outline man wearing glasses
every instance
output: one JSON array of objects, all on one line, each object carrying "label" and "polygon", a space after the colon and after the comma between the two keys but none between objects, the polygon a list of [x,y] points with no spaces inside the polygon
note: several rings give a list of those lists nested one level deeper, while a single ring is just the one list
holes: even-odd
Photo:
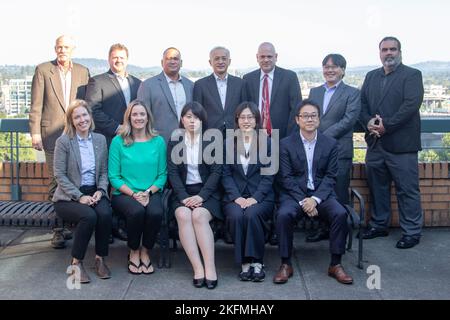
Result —
[{"label": "man wearing glasses", "polygon": [[311,100],[306,99],[298,106],[295,119],[300,129],[280,141],[280,171],[278,177],[281,188],[280,193],[280,203],[276,215],[276,231],[279,241],[279,252],[281,259],[281,266],[272,281],[277,284],[286,283],[293,274],[293,269],[291,259],[293,243],[293,231],[296,220],[305,214],[311,217],[319,216],[330,224],[330,244],[331,260],[328,270],[328,275],[335,278],[339,282],[345,284],[353,284],[353,279],[344,270],[341,264],[341,258],[345,251],[345,243],[348,232],[345,209],[336,199],[336,195],[334,190],[338,168],[338,144],[336,140],[326,136],[317,130],[320,124],[320,106]]},{"label": "man wearing glasses", "polygon": [[[324,134],[337,140],[339,145],[338,160],[338,170],[335,189],[338,201],[342,204],[349,204],[349,195],[350,175],[352,167],[353,149],[353,128],[359,116],[361,108],[360,95],[359,90],[344,83],[343,79],[345,75],[346,65],[346,60],[341,54],[329,54],[322,60],[323,74],[326,83],[310,90],[309,98],[317,103],[320,107],[321,122],[318,130]],[[316,233],[305,238],[307,242],[314,242],[329,238],[329,233],[328,226],[321,221],[320,226]]]}]

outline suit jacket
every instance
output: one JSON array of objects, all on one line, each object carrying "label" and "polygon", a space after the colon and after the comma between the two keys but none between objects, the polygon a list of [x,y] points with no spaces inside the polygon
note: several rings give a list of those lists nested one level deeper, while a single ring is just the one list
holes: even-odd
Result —
[{"label": "suit jacket", "polygon": [[[222,183],[225,192],[223,198],[224,203],[232,202],[238,198],[243,196],[246,189],[250,193],[252,197],[260,203],[263,201],[274,201],[274,193],[273,189],[274,175],[261,175],[261,168],[269,166],[261,163],[259,155],[258,154],[256,164],[249,164],[246,175],[244,172],[243,165],[238,163],[237,158],[237,148],[235,147],[233,156],[234,160],[233,164],[223,164]],[[268,139],[268,152],[270,156],[270,139]],[[236,147],[236,140],[234,144]]]},{"label": "suit jacket", "polygon": [[[41,64],[36,67],[32,82],[31,103],[29,118],[30,134],[41,134],[44,150],[49,151],[54,151],[56,139],[63,133],[65,118],[65,111],[64,96],[59,71],[56,60]],[[81,99],[85,99],[86,86],[89,79],[89,72],[87,68],[77,63],[73,63],[70,100]]]},{"label": "suit jacket", "polygon": [[[156,129],[164,138],[167,144],[173,131],[179,127],[179,121],[174,100],[172,96],[171,92],[163,71],[160,74],[148,79],[141,83],[138,93],[138,99],[144,102],[146,106],[150,109],[154,119]],[[181,79],[186,95],[186,103],[193,101],[193,82],[182,76]]]},{"label": "suit jacket", "polygon": [[[361,113],[360,118],[361,124],[367,131],[367,124],[369,120],[379,114],[383,120],[383,124],[386,131],[379,140],[385,150],[389,152],[395,153],[416,152],[421,150],[421,127],[419,110],[423,100],[424,91],[421,72],[419,70],[400,64],[395,71],[390,74],[382,95],[380,93],[380,88],[381,80],[384,75],[384,69],[380,68],[372,71],[367,74],[361,90]],[[366,130],[366,141],[369,147],[374,144],[374,137],[369,135]]]},{"label": "suit jacket", "polygon": [[[108,146],[110,143],[112,138],[115,136],[118,126],[123,123],[123,118],[127,105],[124,94],[118,81],[113,72],[110,69],[109,71],[91,78],[88,84],[86,94],[86,100],[92,109],[95,125],[95,131],[104,135],[107,139]],[[137,94],[141,81],[132,75],[128,75],[128,79],[130,90],[130,101],[137,99]]]},{"label": "suit jacket", "polygon": [[[180,201],[191,196],[186,192],[187,165],[185,161],[180,164],[175,164],[172,160],[171,154],[174,147],[179,143],[183,143],[185,142],[170,141],[168,144],[168,150],[167,154],[168,158],[167,163],[169,181],[176,197]],[[203,162],[197,166],[203,183],[203,186],[199,194],[205,202],[210,196],[220,201],[221,199],[221,193],[219,189],[220,181],[222,173],[222,165],[214,163],[212,164],[207,164]],[[202,153],[209,143],[203,141],[201,151]]]},{"label": "suit jacket", "polygon": [[[83,195],[79,189],[81,185],[81,158],[77,136],[71,138],[67,135],[63,134],[56,140],[54,159],[54,172],[57,183],[57,188],[53,197],[53,202],[60,201],[77,201]],[[95,160],[95,172],[97,189],[102,191],[103,195],[108,197],[108,171],[107,167],[108,159],[108,151],[105,138],[102,134],[92,133],[92,138]]]},{"label": "suit jacket", "polygon": [[323,85],[310,90],[309,98],[315,101],[320,107],[320,123],[319,130],[327,136],[331,137],[339,141],[339,159],[349,158],[353,158],[353,128],[358,119],[361,110],[360,95],[360,91],[357,89],[346,84],[342,81],[336,89],[328,105],[328,107],[325,113],[323,111],[323,104],[325,89]]},{"label": "suit jacket", "polygon": [[[281,140],[280,145],[280,170],[277,178],[281,187],[280,194],[280,202],[289,199],[294,200],[298,202],[304,199],[308,193],[307,189],[308,169],[307,159],[302,140],[299,131],[295,131],[289,136]],[[315,196],[324,201],[331,197],[336,197],[334,189],[338,167],[338,145],[336,140],[326,136],[320,132],[318,132],[313,158],[313,176],[315,191],[311,196]]]},{"label": "suit jacket", "polygon": [[[299,82],[296,74],[292,71],[281,68],[276,66],[275,68],[272,89],[270,97],[270,115],[272,128],[279,129],[280,139],[286,136],[292,131],[295,126],[295,111],[302,98]],[[246,74],[243,78],[245,82],[246,95],[247,99],[259,105],[260,103],[259,96],[261,69],[259,69]]]},{"label": "suit jacket", "polygon": [[193,92],[193,100],[199,102],[205,109],[207,113],[207,127],[210,128],[223,129],[224,126],[227,129],[234,129],[234,115],[236,108],[244,99],[244,81],[240,78],[230,75],[227,76],[227,89],[226,93],[225,106],[222,105],[216,82],[215,74],[213,74],[195,82]]}]

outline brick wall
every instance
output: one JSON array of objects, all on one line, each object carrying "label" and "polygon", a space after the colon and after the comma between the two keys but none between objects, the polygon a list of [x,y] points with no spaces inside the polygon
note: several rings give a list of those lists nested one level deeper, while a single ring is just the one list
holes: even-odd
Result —
[{"label": "brick wall", "polygon": [[[424,222],[425,226],[450,226],[450,187],[449,166],[448,162],[436,163],[419,163],[419,170],[422,205],[424,212]],[[47,175],[47,168],[45,163],[35,162],[22,162],[19,167],[20,179],[20,183],[22,187],[22,199],[30,201],[46,201],[47,195],[46,196],[48,182]],[[357,189],[363,196],[366,202],[366,212],[370,213],[370,198],[366,180],[364,163],[354,163],[353,168],[351,186]],[[11,168],[9,163],[0,163],[0,200],[10,200],[10,172]],[[397,201],[395,195],[395,190],[392,186],[392,202],[393,214],[391,222],[392,226],[398,226],[398,210]]]}]

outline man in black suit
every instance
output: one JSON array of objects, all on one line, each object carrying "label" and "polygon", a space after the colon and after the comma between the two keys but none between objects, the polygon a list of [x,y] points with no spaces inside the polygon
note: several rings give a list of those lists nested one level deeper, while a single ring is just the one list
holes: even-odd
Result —
[{"label": "man in black suit", "polygon": [[[321,119],[319,129],[322,133],[337,140],[339,145],[338,160],[338,170],[335,189],[338,201],[342,204],[349,204],[349,197],[350,175],[352,169],[353,147],[353,128],[358,119],[361,110],[360,95],[359,90],[344,83],[343,79],[345,75],[346,65],[346,60],[341,54],[329,54],[322,60],[323,74],[326,82],[322,85],[311,89],[309,98],[319,104],[320,108]],[[306,242],[313,242],[328,238],[328,227],[321,221],[320,226],[315,234],[311,235],[306,238]]]},{"label": "man in black suit", "polygon": [[207,113],[207,124],[208,128],[214,128],[222,130],[225,134],[225,129],[234,129],[234,116],[236,107],[244,100],[244,82],[241,78],[233,76],[227,73],[228,68],[231,62],[229,50],[223,47],[215,47],[210,52],[210,59],[209,61],[214,73],[195,82],[193,94],[193,100],[198,102],[203,106]]},{"label": "man in black suit", "polygon": [[135,77],[127,73],[126,68],[127,68],[129,53],[127,47],[122,44],[115,44],[110,47],[108,60],[110,67],[109,71],[91,78],[88,84],[86,96],[86,100],[92,109],[95,126],[95,131],[102,134],[106,137],[108,147],[122,124],[125,111],[129,102],[137,98],[137,91],[140,85],[141,81]]},{"label": "man in black suit", "polygon": [[345,209],[336,199],[334,189],[338,167],[338,144],[336,140],[326,136],[317,130],[320,123],[320,108],[315,102],[306,99],[297,107],[296,120],[300,130],[281,140],[280,147],[280,171],[278,177],[281,188],[279,202],[279,207],[276,213],[276,230],[279,241],[279,252],[281,259],[281,265],[272,282],[279,284],[286,283],[293,274],[291,259],[293,243],[293,231],[296,220],[302,215],[306,214],[310,217],[318,216],[326,220],[330,226],[330,243],[331,261],[328,271],[328,275],[335,278],[339,283],[350,284],[354,281],[344,270],[341,264],[341,258],[345,251],[345,242],[348,232]]},{"label": "man in black suit", "polygon": [[[272,43],[264,42],[259,47],[256,56],[260,69],[251,72],[243,76],[245,82],[246,94],[246,99],[257,104],[262,115],[263,127],[267,129],[269,125],[268,132],[270,134],[271,129],[278,129],[280,138],[287,136],[295,128],[294,117],[295,109],[302,98],[299,82],[296,74],[292,71],[281,68],[276,66],[277,58],[277,54]],[[264,93],[265,80],[267,74],[268,93],[266,98]],[[269,117],[264,118],[265,109],[268,104],[268,113]]]},{"label": "man in black suit", "polygon": [[363,127],[367,129],[365,138],[368,146],[366,157],[366,167],[368,183],[371,194],[373,208],[368,228],[363,234],[363,239],[369,239],[381,236],[387,236],[391,211],[390,190],[392,180],[394,181],[397,195],[400,220],[400,224],[403,234],[402,238],[397,242],[396,247],[403,249],[414,247],[420,240],[423,217],[421,206],[418,171],[418,152],[421,148],[420,107],[422,103],[424,92],[421,72],[417,70],[402,64],[402,54],[400,41],[393,37],[385,37],[379,44],[380,57],[383,67],[372,71],[367,74],[361,90],[361,113],[360,120]]}]

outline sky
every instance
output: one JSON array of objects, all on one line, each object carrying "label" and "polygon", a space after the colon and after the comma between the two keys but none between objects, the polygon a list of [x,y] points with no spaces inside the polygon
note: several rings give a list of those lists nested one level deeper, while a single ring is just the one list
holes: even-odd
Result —
[{"label": "sky", "polygon": [[231,52],[231,68],[257,68],[256,51],[260,42],[269,41],[275,45],[278,56],[278,65],[286,68],[318,67],[326,53],[340,53],[346,57],[348,67],[372,65],[379,65],[378,44],[383,37],[389,35],[396,36],[402,42],[403,60],[406,64],[435,60],[450,61],[449,23],[450,1],[446,0],[286,0],[215,0],[1,0],[0,5],[0,28],[1,32],[0,65],[10,64],[33,65],[55,58],[54,47],[55,39],[62,34],[72,34],[76,40],[75,58],[90,58],[107,59],[109,47],[118,42],[125,44],[130,50],[129,63],[143,67],[160,66],[161,55],[165,48],[174,46],[181,50],[184,68],[196,70],[209,68],[209,50],[218,45],[227,47]]}]

